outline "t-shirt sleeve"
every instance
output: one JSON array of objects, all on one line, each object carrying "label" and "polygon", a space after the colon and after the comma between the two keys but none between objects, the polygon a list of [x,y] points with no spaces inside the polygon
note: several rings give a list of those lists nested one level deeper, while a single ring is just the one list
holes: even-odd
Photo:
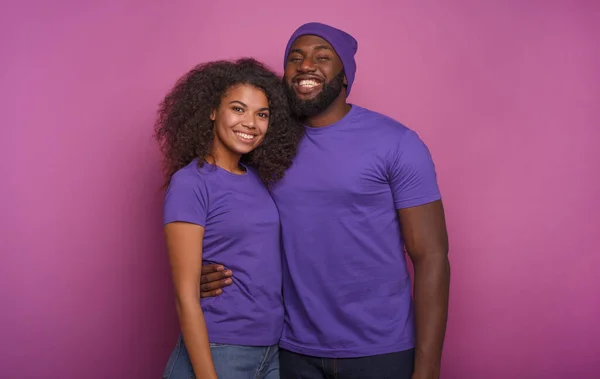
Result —
[{"label": "t-shirt sleeve", "polygon": [[181,173],[176,173],[172,178],[169,186],[167,190],[163,208],[163,225],[173,222],[186,222],[199,225],[204,227],[206,222],[207,214],[207,203],[206,188],[203,182],[197,178],[187,176],[177,175]]},{"label": "t-shirt sleeve", "polygon": [[441,195],[438,186],[435,166],[429,150],[425,144],[413,130],[407,130],[403,135],[396,147],[392,149],[392,155],[388,161],[388,173],[396,209],[402,209],[426,204],[440,199]]}]

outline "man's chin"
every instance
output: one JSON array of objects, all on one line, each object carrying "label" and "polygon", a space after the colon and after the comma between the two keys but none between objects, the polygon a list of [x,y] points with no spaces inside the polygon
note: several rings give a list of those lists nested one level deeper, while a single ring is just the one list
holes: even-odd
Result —
[{"label": "man's chin", "polygon": [[322,91],[318,91],[307,93],[299,93],[295,91],[294,92],[297,99],[304,102],[314,100],[321,92]]}]

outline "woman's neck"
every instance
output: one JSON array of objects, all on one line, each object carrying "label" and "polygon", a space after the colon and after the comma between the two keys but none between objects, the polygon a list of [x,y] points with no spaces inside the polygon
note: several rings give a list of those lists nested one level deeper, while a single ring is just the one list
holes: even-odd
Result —
[{"label": "woman's neck", "polygon": [[240,167],[240,163],[241,155],[230,152],[229,151],[225,152],[217,148],[213,148],[211,152],[204,158],[206,162],[210,164],[215,165],[225,170],[235,174],[240,174],[244,172]]}]

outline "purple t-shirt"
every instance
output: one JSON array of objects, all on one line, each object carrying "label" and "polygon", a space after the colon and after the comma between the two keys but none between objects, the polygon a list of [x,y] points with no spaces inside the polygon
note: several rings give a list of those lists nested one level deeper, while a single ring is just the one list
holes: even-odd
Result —
[{"label": "purple t-shirt", "polygon": [[279,211],[284,249],[284,300],[286,315],[280,346],[298,353],[326,358],[367,356],[400,351],[414,347],[414,327],[410,280],[407,270],[397,210],[440,200],[434,165],[428,149],[416,133],[390,118],[354,105],[349,113],[337,123],[323,128],[307,128],[294,164],[271,192]]},{"label": "purple t-shirt", "polygon": [[207,164],[198,170],[196,159],[187,166],[175,173],[168,188],[164,205],[164,224],[179,221],[200,225],[205,228],[202,254],[204,263],[219,263],[234,271],[233,282],[220,296],[201,299],[201,306],[205,316],[210,342],[217,343],[254,346],[266,346],[276,344],[280,338],[283,321],[281,249],[279,216],[277,209],[267,189],[253,170],[248,168],[244,175],[236,175],[216,166]]}]

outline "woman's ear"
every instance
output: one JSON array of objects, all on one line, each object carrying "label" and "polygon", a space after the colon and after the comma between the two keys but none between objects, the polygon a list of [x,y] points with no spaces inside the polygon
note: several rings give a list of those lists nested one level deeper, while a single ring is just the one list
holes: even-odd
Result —
[{"label": "woman's ear", "polygon": [[217,110],[213,109],[210,115],[210,117],[211,121],[215,121],[216,117],[216,111]]}]

